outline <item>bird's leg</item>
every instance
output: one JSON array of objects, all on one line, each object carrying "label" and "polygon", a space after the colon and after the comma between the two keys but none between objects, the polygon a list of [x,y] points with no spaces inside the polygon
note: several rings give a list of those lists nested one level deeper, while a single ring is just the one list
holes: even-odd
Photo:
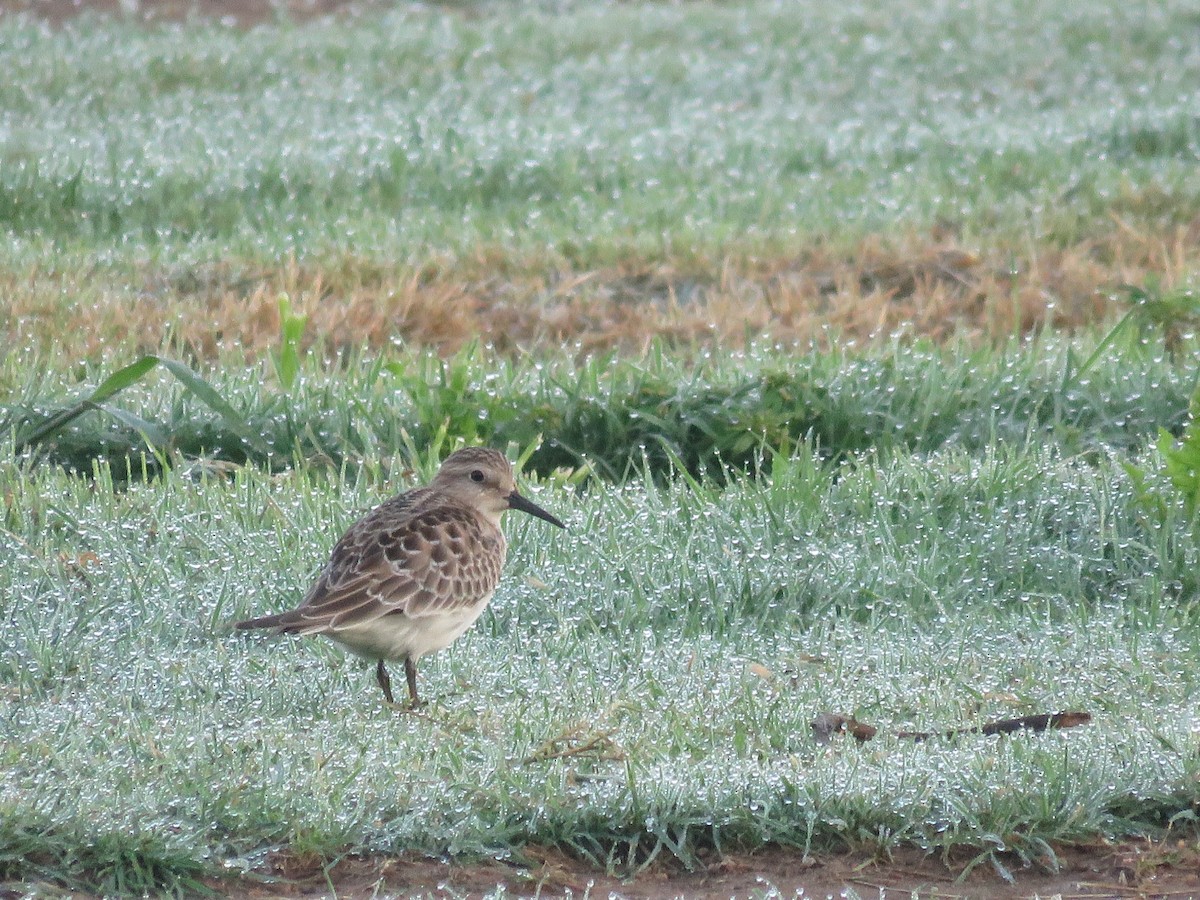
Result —
[{"label": "bird's leg", "polygon": [[416,664],[411,657],[405,657],[405,670],[408,688],[410,693],[411,707],[415,709],[422,705],[418,697],[417,688],[417,669]]},{"label": "bird's leg", "polygon": [[393,695],[391,689],[391,680],[384,663],[384,659],[379,659],[376,672],[377,680],[384,694],[387,704],[394,705]]}]

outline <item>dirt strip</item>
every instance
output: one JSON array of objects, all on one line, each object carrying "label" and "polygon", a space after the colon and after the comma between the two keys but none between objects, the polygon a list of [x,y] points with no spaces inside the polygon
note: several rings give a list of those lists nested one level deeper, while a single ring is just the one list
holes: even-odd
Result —
[{"label": "dirt strip", "polygon": [[554,850],[526,846],[521,866],[491,861],[467,865],[414,857],[345,857],[326,870],[321,859],[280,854],[271,857],[266,870],[235,880],[211,883],[214,889],[227,896],[246,898],[284,897],[297,898],[333,897],[358,898],[385,896],[480,897],[503,885],[511,896],[643,898],[653,900],[681,897],[708,900],[773,896],[791,897],[934,898],[969,898],[973,900],[1027,897],[1096,898],[1200,898],[1200,844],[1194,836],[1184,840],[1084,844],[1055,847],[1056,858],[1028,867],[1012,854],[997,854],[997,861],[1010,872],[1011,883],[986,859],[973,867],[970,854],[957,853],[947,860],[902,847],[883,859],[859,853],[805,858],[800,851],[781,848],[702,859],[702,869],[689,872],[676,862],[658,862],[630,879],[612,877]]}]

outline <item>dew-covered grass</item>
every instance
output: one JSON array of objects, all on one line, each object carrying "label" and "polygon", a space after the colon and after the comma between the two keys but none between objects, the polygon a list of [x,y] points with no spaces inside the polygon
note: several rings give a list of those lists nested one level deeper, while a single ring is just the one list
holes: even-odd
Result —
[{"label": "dew-covered grass", "polygon": [[[654,352],[642,357],[602,356],[579,360],[561,353],[511,359],[478,345],[450,358],[400,349],[384,355],[349,353],[334,362],[305,357],[289,382],[272,362],[251,363],[232,354],[214,365],[196,367],[219,400],[209,402],[160,364],[121,392],[87,408],[79,407],[120,368],[116,359],[79,363],[60,353],[14,353],[0,360],[0,440],[15,441],[22,455],[88,473],[94,459],[106,460],[121,477],[157,471],[161,463],[251,463],[276,470],[308,463],[353,468],[437,444],[445,435],[472,442],[532,448],[527,467],[541,474],[587,466],[594,476],[616,483],[641,470],[663,475],[676,465],[693,475],[723,477],[724,469],[754,470],[766,449],[782,451],[808,440],[826,457],[957,448],[975,454],[996,443],[1058,448],[1063,454],[1134,453],[1156,442],[1160,429],[1181,433],[1200,373],[1185,363],[1197,346],[1190,336],[1168,351],[1154,330],[1114,329],[1103,341],[1069,341],[1052,336],[995,350],[894,343],[868,351],[843,349],[789,353],[759,343],[713,355]],[[83,413],[41,439],[33,440],[63,409]]]},{"label": "dew-covered grass", "polygon": [[403,3],[392,13],[302,24],[273,23],[245,31],[202,23],[153,28],[88,17],[55,31],[14,15],[0,21],[0,225],[6,232],[0,265],[43,270],[48,249],[59,255],[54,267],[135,263],[168,268],[210,260],[278,263],[281,258],[364,260],[418,268],[484,260],[503,266],[590,267],[624,259],[743,258],[874,233],[948,227],[972,242],[1074,241],[1115,226],[1152,232],[1193,218],[1200,189],[1197,173],[1200,53],[1189,37],[1200,23],[1189,1],[1136,5],[1104,0],[1048,5],[1025,0],[963,3],[752,2],[740,4],[474,3],[469,10]]},{"label": "dew-covered grass", "polygon": [[[512,513],[507,576],[479,626],[421,668],[429,709],[415,716],[384,709],[370,669],[321,640],[270,639],[233,632],[232,620],[294,605],[342,528],[378,500],[428,474],[430,459],[388,485],[365,469],[355,479],[313,466],[272,474],[244,467],[223,478],[175,469],[157,480],[117,487],[104,467],[91,480],[5,462],[0,596],[1,874],[117,893],[188,886],[202,872],[238,873],[260,866],[274,847],[333,856],[346,850],[516,857],[525,843],[557,845],[624,872],[666,853],[692,864],[698,853],[782,843],[808,851],[915,844],[936,853],[969,847],[1000,864],[1050,864],[1053,841],[1147,832],[1194,813],[1200,781],[1200,635],[1197,604],[1198,546],[1182,505],[1157,475],[1135,487],[1124,460],[1155,473],[1156,458],[1003,447],[968,454],[960,450],[825,462],[806,445],[757,480],[739,478],[722,488],[689,480],[526,484],[528,492],[570,525],[564,533]],[[844,712],[887,729],[945,730],[1001,717],[1064,710],[1092,712],[1092,725],[1053,734],[815,745],[807,723],[820,711]]]},{"label": "dew-covered grass", "polygon": [[[555,845],[623,874],[657,859],[759,847],[972,850],[982,863],[1052,865],[1054,843],[1194,823],[1200,799],[1200,565],[1194,509],[1161,469],[1158,428],[1179,436],[1197,392],[1192,312],[1117,328],[1100,345],[1045,336],[985,349],[898,343],[861,350],[706,352],[626,358],[493,350],[492,335],[453,358],[375,341],[366,353],[351,322],[336,359],[298,358],[288,376],[266,357],[182,351],[234,417],[161,368],[36,446],[21,443],[47,415],[81,402],[134,352],[117,326],[94,359],[13,345],[0,372],[0,879],[115,894],[197,890],[199,877],[260,870],[274,848],[331,858],[348,851],[519,858],[524,844]],[[832,4],[805,1],[732,4],[399,4],[391,13],[237,30],[199,21],[153,29],[89,17],[54,31],[15,15],[0,20],[0,303],[22,297],[12,335],[34,334],[59,306],[128,298],[129,317],[151,319],[211,276],[229,281],[223,323],[244,316],[240,280],[307,265],[316,307],[336,308],[346,284],[417,285],[460,276],[502,308],[518,275],[538,274],[547,293],[602,265],[629,276],[633,302],[691,303],[674,279],[651,298],[637,279],[656,266],[723,282],[727,260],[774,274],[813,248],[869,247],[872,235],[946,234],[993,264],[1011,248],[1028,262],[1067,244],[1118,280],[1126,264],[1112,232],[1163,250],[1139,264],[1185,286],[1200,184],[1199,17],[1188,2]],[[509,568],[491,609],[461,641],[421,666],[429,709],[411,716],[383,708],[369,667],[324,642],[234,634],[231,621],[294,605],[343,528],[374,503],[432,473],[434,449],[478,441],[525,453],[536,499],[570,523],[565,534],[513,514]],[[1060,709],[1091,712],[1092,725],[1054,734],[816,745],[807,725],[818,712],[842,712],[890,730],[933,731]],[[1018,334],[1021,281],[1015,264],[1005,268]]]}]

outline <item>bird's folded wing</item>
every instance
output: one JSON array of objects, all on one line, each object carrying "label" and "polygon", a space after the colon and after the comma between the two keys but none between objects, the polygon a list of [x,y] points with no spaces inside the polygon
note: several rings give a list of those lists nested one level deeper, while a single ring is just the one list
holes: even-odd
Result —
[{"label": "bird's folded wing", "polygon": [[401,613],[413,617],[443,613],[456,607],[472,605],[493,592],[500,573],[503,553],[487,543],[477,522],[470,515],[450,516],[444,514],[424,523],[406,523],[406,527],[392,532],[381,531],[362,541],[343,541],[301,605],[289,617],[286,630],[307,633],[358,626],[390,614]]}]

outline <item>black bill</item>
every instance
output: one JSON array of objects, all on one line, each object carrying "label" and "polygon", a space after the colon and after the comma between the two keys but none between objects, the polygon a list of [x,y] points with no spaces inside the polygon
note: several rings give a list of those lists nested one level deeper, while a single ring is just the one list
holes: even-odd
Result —
[{"label": "black bill", "polygon": [[509,508],[519,510],[544,520],[560,528],[566,528],[563,522],[553,515],[519,494],[516,490],[507,496]]}]

